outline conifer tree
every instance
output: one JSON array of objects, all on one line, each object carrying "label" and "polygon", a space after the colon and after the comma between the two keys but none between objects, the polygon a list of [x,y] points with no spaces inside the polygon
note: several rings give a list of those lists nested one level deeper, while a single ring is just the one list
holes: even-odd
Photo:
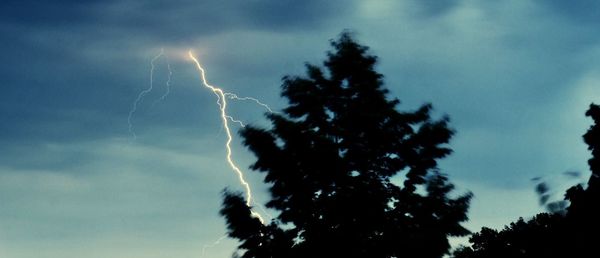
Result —
[{"label": "conifer tree", "polygon": [[399,257],[441,257],[449,251],[448,236],[464,236],[469,232],[459,224],[468,219],[466,214],[471,196],[470,192],[454,198],[448,196],[454,187],[437,167],[438,160],[452,153],[447,144],[454,132],[448,126],[448,117],[437,120],[431,118],[432,105],[427,104],[412,112],[397,111],[399,100],[389,98],[388,90],[384,87],[383,76],[374,70],[378,58],[370,54],[368,48],[357,43],[349,32],[343,32],[339,38],[331,42],[333,50],[329,52],[323,66],[306,65],[306,76],[287,76],[283,78],[282,94],[290,103],[281,113],[266,114],[273,127],[269,129],[248,126],[241,131],[244,143],[258,158],[251,168],[264,173],[272,197],[265,205],[279,214],[266,226],[252,216],[241,194],[225,191],[221,214],[226,218],[229,236],[239,240],[238,254],[243,258],[346,257],[384,258]]}]

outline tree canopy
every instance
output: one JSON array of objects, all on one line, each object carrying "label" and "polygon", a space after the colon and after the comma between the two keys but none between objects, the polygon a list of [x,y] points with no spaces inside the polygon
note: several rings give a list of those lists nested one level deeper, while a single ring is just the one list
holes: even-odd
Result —
[{"label": "tree canopy", "polygon": [[265,225],[253,216],[240,193],[225,191],[221,213],[226,219],[229,236],[240,241],[237,254],[243,258],[346,257],[390,258],[395,257],[441,257],[449,251],[448,236],[463,236],[469,233],[460,223],[466,221],[471,193],[449,196],[454,187],[437,167],[438,161],[451,153],[448,143],[453,133],[447,117],[436,120],[431,117],[432,105],[426,104],[414,111],[398,111],[399,99],[390,99],[381,74],[374,70],[378,58],[370,53],[368,47],[358,44],[350,33],[345,32],[331,42],[332,48],[322,66],[306,64],[306,76],[285,76],[282,81],[282,95],[290,104],[280,113],[266,114],[272,125],[271,129],[246,126],[241,132],[244,144],[256,155],[256,161],[250,168],[264,173],[264,181],[268,184],[271,198],[265,206],[278,212],[276,217]]},{"label": "tree canopy", "polygon": [[598,254],[597,244],[600,240],[600,176],[600,106],[592,104],[585,115],[591,117],[594,123],[584,135],[583,139],[592,155],[588,162],[591,172],[591,176],[586,186],[578,185],[572,187],[565,193],[565,202],[569,204],[565,212],[539,214],[529,221],[521,219],[507,226],[501,231],[485,228],[471,236],[470,241],[473,246],[460,248],[454,253],[454,257],[459,258],[532,257],[595,257],[594,253]]}]

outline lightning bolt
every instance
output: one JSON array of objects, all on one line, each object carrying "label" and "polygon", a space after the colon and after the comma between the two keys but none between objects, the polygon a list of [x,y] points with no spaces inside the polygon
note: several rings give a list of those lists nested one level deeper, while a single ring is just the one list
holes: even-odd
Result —
[{"label": "lightning bolt", "polygon": [[[219,106],[221,119],[227,138],[225,146],[226,148],[226,160],[229,165],[235,172],[238,176],[239,181],[245,189],[246,197],[246,204],[249,208],[253,202],[253,197],[250,185],[244,178],[244,174],[234,161],[232,155],[231,143],[233,139],[229,123],[230,120],[243,126],[244,126],[242,122],[234,119],[234,118],[227,114],[227,98],[242,100],[251,100],[268,109],[271,110],[267,105],[253,98],[245,97],[241,98],[234,94],[223,91],[221,88],[214,86],[208,83],[205,70],[201,65],[197,58],[193,54],[191,50],[187,53],[195,64],[199,72],[203,86],[211,90],[217,97],[217,105]],[[251,214],[258,219],[264,224],[265,222],[260,214],[251,210]]]},{"label": "lightning bolt", "polygon": [[133,129],[133,125],[132,120],[133,116],[137,110],[137,108],[139,104],[143,99],[143,97],[147,94],[152,91],[153,87],[153,82],[155,66],[155,61],[159,58],[164,55],[164,49],[161,49],[160,53],[153,58],[152,58],[151,62],[150,79],[150,84],[148,88],[140,92],[137,97],[133,104],[128,116],[127,123],[128,121],[128,129],[133,138],[134,141],[137,137]]},{"label": "lightning bolt", "polygon": [[228,118],[231,122],[236,123],[242,127],[245,127],[245,124],[241,121],[236,119],[231,116],[227,116],[227,120]]},{"label": "lightning bolt", "polygon": [[214,247],[220,244],[223,239],[227,238],[227,233],[219,238],[214,242],[212,244],[204,245],[202,249],[201,257],[204,257],[205,254],[207,249]]},{"label": "lightning bolt", "polygon": [[274,112],[268,105],[263,103],[257,99],[256,98],[248,97],[240,97],[233,93],[225,92],[224,95],[229,98],[234,100],[247,101],[247,100],[252,101],[263,107],[269,111],[270,113],[274,113]]},{"label": "lightning bolt", "polygon": [[[246,195],[246,205],[250,208],[251,214],[258,219],[264,224],[266,223],[261,214],[252,210],[251,204],[255,204],[253,198],[252,191],[250,185],[244,178],[244,174],[234,161],[231,146],[233,139],[229,122],[237,124],[241,127],[245,127],[245,124],[227,113],[227,99],[239,101],[251,101],[261,106],[273,114],[273,110],[268,105],[255,98],[249,97],[239,97],[237,94],[226,92],[220,88],[209,84],[206,78],[206,72],[190,49],[188,55],[195,64],[200,74],[203,86],[211,90],[217,98],[216,102],[219,107],[222,123],[227,139],[225,144],[226,150],[226,159],[228,164],[235,172],[238,176],[240,184],[244,187]],[[153,106],[159,102],[163,101],[170,94],[171,88],[171,81],[173,73],[168,59],[163,48],[159,53],[151,59],[150,80],[149,87],[140,92],[133,103],[127,119],[129,132],[135,141],[137,137],[133,129],[132,119],[138,108],[139,104],[143,101],[145,96],[153,90],[154,86],[155,63],[159,58],[164,57],[166,61],[168,72],[168,77],[166,83],[166,90],[162,96],[153,102]],[[204,245],[202,249],[202,258],[205,254],[207,249],[217,246],[228,236],[223,235],[211,244]],[[258,208],[267,216],[271,219],[274,217],[266,211],[261,205],[254,205]]]},{"label": "lightning bolt", "polygon": [[165,55],[166,63],[167,61],[168,77],[166,83],[166,90],[164,94],[158,99],[154,101],[153,105],[157,104],[159,102],[164,101],[169,94],[170,94],[171,86],[171,85],[172,71],[170,63],[167,57]]}]

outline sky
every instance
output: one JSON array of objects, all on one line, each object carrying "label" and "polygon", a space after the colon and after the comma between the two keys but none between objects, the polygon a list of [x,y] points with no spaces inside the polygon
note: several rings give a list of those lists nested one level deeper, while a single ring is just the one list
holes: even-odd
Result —
[{"label": "sky", "polygon": [[[282,76],[304,74],[304,63],[321,64],[330,48],[329,41],[347,28],[381,60],[377,66],[393,96],[402,100],[399,110],[411,110],[427,102],[433,103],[436,116],[449,115],[456,134],[451,143],[454,153],[439,165],[457,187],[457,194],[472,191],[474,195],[466,226],[475,232],[483,226],[498,228],[520,217],[529,217],[541,211],[531,178],[540,177],[550,183],[558,200],[567,186],[582,182],[590,174],[586,162],[590,155],[580,137],[592,123],[583,115],[591,102],[600,102],[600,38],[598,30],[600,3],[596,1],[566,1],[382,0],[281,1],[125,0],[67,0],[45,1],[5,0],[0,3],[0,121],[0,257],[20,258],[135,257],[230,257],[237,242],[227,239],[211,245],[225,233],[225,222],[218,214],[223,188],[242,190],[235,175],[225,161],[225,136],[214,94],[203,87],[194,66],[183,54],[192,48],[206,69],[209,82],[241,96],[257,97],[278,111],[287,104],[279,95]],[[261,174],[247,170],[254,157],[235,138],[233,144],[234,158],[246,173],[259,203],[269,199]],[[230,114],[247,123],[265,126],[264,109],[247,101],[230,103]],[[131,119],[135,139],[129,129],[128,116],[138,95],[150,86],[151,62],[163,49],[165,54],[154,61],[152,91],[143,97]],[[581,178],[566,177],[565,171],[580,171]],[[170,94],[161,101],[169,80]]]}]

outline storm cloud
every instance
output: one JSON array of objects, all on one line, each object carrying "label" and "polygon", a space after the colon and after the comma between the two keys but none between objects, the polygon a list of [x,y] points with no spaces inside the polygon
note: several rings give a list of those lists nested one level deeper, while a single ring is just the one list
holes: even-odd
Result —
[{"label": "storm cloud", "polygon": [[[440,167],[461,190],[472,190],[475,195],[468,227],[476,231],[482,225],[498,227],[521,216],[530,216],[539,210],[531,177],[559,177],[565,171],[579,171],[586,176],[588,153],[580,138],[590,123],[583,115],[590,101],[600,102],[600,34],[596,33],[598,5],[593,0],[567,4],[561,1],[384,1],[266,1],[118,0],[109,1],[6,1],[0,5],[0,46],[2,53],[0,79],[0,257],[197,257],[204,247],[224,234],[224,224],[217,212],[223,187],[238,188],[236,178],[222,161],[224,153],[222,132],[214,96],[200,87],[197,72],[179,53],[193,48],[207,69],[209,82],[244,96],[257,96],[278,110],[286,104],[279,96],[281,76],[302,74],[305,62],[319,65],[329,47],[328,40],[348,28],[381,59],[378,67],[394,97],[401,98],[400,109],[412,109],[427,101],[433,103],[437,115],[448,114],[457,133],[450,145],[455,151]],[[156,61],[154,91],[147,95],[132,120],[138,139],[132,141],[126,120],[136,96],[150,84],[150,60],[164,48],[167,56]],[[233,114],[247,122],[266,126],[262,109],[241,101],[231,105]],[[236,139],[234,151],[244,169],[253,158]],[[259,174],[250,172],[250,180],[261,202],[267,198]],[[226,257],[232,252],[233,242],[209,249],[210,257]],[[164,101],[153,103],[166,91],[167,61],[173,69],[171,94]],[[560,181],[559,188],[565,188],[574,181]]]}]

